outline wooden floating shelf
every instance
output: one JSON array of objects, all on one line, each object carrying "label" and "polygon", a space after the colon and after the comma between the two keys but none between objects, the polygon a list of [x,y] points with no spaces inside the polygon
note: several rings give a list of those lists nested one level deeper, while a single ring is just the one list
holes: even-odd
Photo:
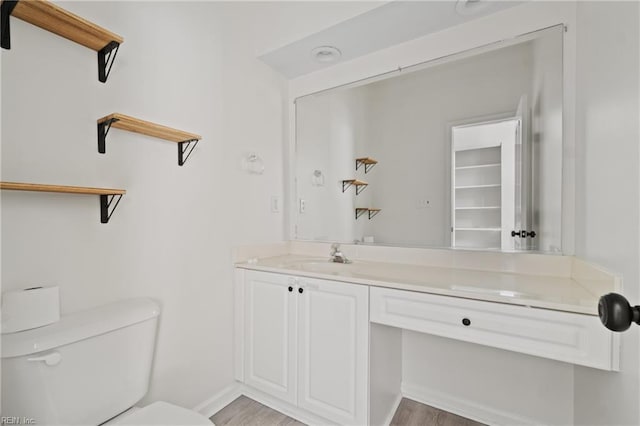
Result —
[{"label": "wooden floating shelf", "polygon": [[[68,186],[45,184],[24,183],[12,182],[0,182],[0,189],[5,190],[58,193],[89,195],[99,195],[101,211],[101,223],[107,223],[115,210],[123,195],[126,194],[126,190],[120,189],[100,188],[90,187]],[[115,205],[111,206],[115,199]]]},{"label": "wooden floating shelf", "polygon": [[381,209],[377,208],[356,208],[355,211],[355,215],[356,219],[357,219],[365,213],[368,213],[368,218],[371,219],[381,211]]},{"label": "wooden floating shelf", "polygon": [[342,183],[342,192],[344,193],[350,186],[354,186],[356,189],[356,195],[357,195],[365,189],[368,184],[367,182],[362,181],[355,179],[351,179],[349,180],[343,180]]},{"label": "wooden floating shelf", "polygon": [[378,163],[378,161],[370,157],[362,157],[360,158],[356,158],[356,171],[362,166],[364,165],[365,171],[367,174],[369,170]]},{"label": "wooden floating shelf", "polygon": [[106,136],[111,127],[120,129],[178,143],[178,163],[181,167],[185,162],[199,141],[203,138],[199,135],[179,130],[140,119],[118,113],[114,113],[102,118],[97,121],[98,135],[98,150],[101,154],[106,152]]},{"label": "wooden floating shelf", "polygon": [[98,52],[99,78],[100,82],[106,82],[110,70],[119,46],[125,40],[120,36],[72,13],[47,0],[30,0],[14,1],[4,0],[1,5],[2,13],[2,47],[9,50],[11,46],[9,22],[9,15],[17,18]]}]

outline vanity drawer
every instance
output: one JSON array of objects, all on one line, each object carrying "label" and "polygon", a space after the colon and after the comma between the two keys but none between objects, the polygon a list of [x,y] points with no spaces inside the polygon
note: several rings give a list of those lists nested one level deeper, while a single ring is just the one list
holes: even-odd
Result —
[{"label": "vanity drawer", "polygon": [[586,315],[474,300],[409,291],[372,287],[370,291],[370,321],[377,323],[537,356],[605,370],[618,370],[619,354],[619,339],[601,325],[597,316]]}]

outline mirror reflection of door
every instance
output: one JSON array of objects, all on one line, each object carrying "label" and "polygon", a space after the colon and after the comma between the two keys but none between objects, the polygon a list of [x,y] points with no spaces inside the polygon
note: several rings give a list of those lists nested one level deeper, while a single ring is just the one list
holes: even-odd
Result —
[{"label": "mirror reflection of door", "polygon": [[500,250],[526,250],[534,247],[532,235],[530,210],[531,184],[529,163],[530,151],[528,140],[526,97],[523,96],[516,114],[506,119],[478,122],[452,127],[452,230],[452,246],[459,248],[491,249]]}]

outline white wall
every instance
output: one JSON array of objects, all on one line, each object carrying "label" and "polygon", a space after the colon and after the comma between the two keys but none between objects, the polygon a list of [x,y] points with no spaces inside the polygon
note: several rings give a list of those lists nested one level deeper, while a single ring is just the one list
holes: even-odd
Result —
[{"label": "white wall", "polygon": [[[289,85],[290,100],[309,93],[347,83],[388,71],[448,55],[558,24],[568,24],[569,30],[564,36],[565,43],[563,53],[565,84],[562,88],[565,102],[563,108],[564,121],[563,190],[563,251],[568,254],[573,253],[574,188],[575,28],[575,3],[555,2],[529,2],[520,6],[387,49],[292,80]],[[460,375],[454,383],[450,383],[440,394],[462,401],[483,401],[485,411],[491,410],[516,417],[521,410],[539,423],[565,424],[573,419],[574,388],[573,367],[568,364],[548,362],[532,357],[504,354],[505,362],[513,363],[509,369],[502,369],[499,363],[493,363],[494,353],[476,345],[461,344],[452,348],[448,341],[443,341],[418,334],[405,333],[403,346],[404,352],[403,377],[406,383],[422,389],[423,395],[438,391],[439,382],[431,380],[443,372],[455,370],[459,365],[453,361],[464,350],[465,359],[473,360],[484,369],[464,369],[466,374]],[[535,398],[513,391],[513,376],[517,370],[525,375],[528,388],[539,390]],[[446,356],[433,358],[435,353],[446,354],[449,348],[457,351],[450,359]],[[559,390],[546,392],[550,377],[554,378],[553,387]],[[295,129],[292,123],[289,135],[292,141]],[[291,109],[288,115],[289,122],[294,123]],[[477,383],[485,383],[486,387],[476,386]],[[434,362],[418,362],[430,359]],[[409,358],[417,361],[409,363]]]},{"label": "white wall", "polygon": [[[579,2],[577,9],[577,28],[578,32],[576,110],[577,161],[576,240],[576,254],[620,273],[623,277],[623,294],[634,304],[640,304],[639,242],[638,237],[640,229],[639,194],[639,173],[638,169],[640,132],[639,128],[640,114],[639,103],[640,9],[637,2]],[[638,344],[638,327],[634,327],[621,335],[621,372],[614,374],[579,367],[575,368],[575,424],[640,425],[638,375],[640,359]]]},{"label": "white wall", "polygon": [[571,365],[550,360],[419,333],[403,331],[403,367],[402,386],[405,391],[435,405],[458,413],[490,424],[573,425],[573,369]]},{"label": "white wall", "polygon": [[[3,291],[37,285],[60,285],[63,314],[129,297],[144,296],[158,300],[163,306],[151,391],[146,400],[160,398],[191,408],[233,382],[231,248],[235,244],[281,241],[283,234],[282,213],[270,213],[270,196],[283,196],[283,107],[287,88],[279,75],[255,58],[258,52],[301,37],[314,28],[322,28],[371,5],[339,4],[236,3],[140,2],[72,2],[62,6],[125,37],[107,84],[98,83],[95,52],[12,18],[12,50],[2,52],[2,180],[124,188],[128,191],[108,225],[99,224],[98,197],[2,191],[2,281]],[[96,119],[116,111],[200,134],[204,137],[184,167],[178,167],[176,144],[113,129],[108,134],[106,155],[97,153]],[[266,168],[262,176],[248,175],[239,168],[243,154],[254,151],[263,157]]]}]

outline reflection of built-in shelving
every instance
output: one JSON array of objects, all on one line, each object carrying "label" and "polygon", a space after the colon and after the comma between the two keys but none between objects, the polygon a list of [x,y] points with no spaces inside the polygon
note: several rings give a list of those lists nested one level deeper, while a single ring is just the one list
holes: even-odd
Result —
[{"label": "reflection of built-in shelving", "polygon": [[107,223],[115,210],[122,197],[126,192],[126,190],[120,189],[99,188],[89,187],[67,186],[43,184],[8,182],[0,182],[0,189],[7,190],[30,191],[39,192],[62,193],[88,195],[98,195],[100,200],[101,218],[101,223]]},{"label": "reflection of built-in shelving", "polygon": [[371,168],[375,166],[378,162],[378,161],[370,157],[363,157],[359,158],[356,158],[356,171],[362,166],[364,166],[365,173],[368,173]]},{"label": "reflection of built-in shelving", "polygon": [[360,216],[361,216],[366,213],[368,214],[368,218],[371,219],[378,214],[381,210],[382,209],[376,208],[356,208],[355,211],[355,216],[357,220]]},{"label": "reflection of built-in shelving", "polygon": [[360,193],[366,188],[368,184],[367,182],[355,179],[351,179],[347,180],[343,180],[342,183],[342,192],[344,193],[349,187],[354,186],[356,189],[356,196]]},{"label": "reflection of built-in shelving", "polygon": [[502,182],[501,169],[501,152],[499,146],[455,151],[454,156],[454,170],[453,174],[454,196],[452,220],[452,229],[453,245],[457,247],[474,248],[501,248],[501,216],[502,212],[501,201]]},{"label": "reflection of built-in shelving", "polygon": [[181,167],[186,161],[201,138],[200,135],[195,134],[175,129],[118,113],[114,113],[98,120],[98,150],[101,154],[106,152],[106,136],[111,127],[158,138],[178,143],[178,163]]},{"label": "reflection of built-in shelving", "polygon": [[9,17],[12,16],[77,43],[98,52],[98,63],[99,79],[102,83],[106,81],[120,44],[125,41],[122,37],[74,14],[47,0],[31,0],[13,1],[3,0],[1,7],[2,37],[1,44],[3,48],[10,49],[11,45],[9,22]]}]

